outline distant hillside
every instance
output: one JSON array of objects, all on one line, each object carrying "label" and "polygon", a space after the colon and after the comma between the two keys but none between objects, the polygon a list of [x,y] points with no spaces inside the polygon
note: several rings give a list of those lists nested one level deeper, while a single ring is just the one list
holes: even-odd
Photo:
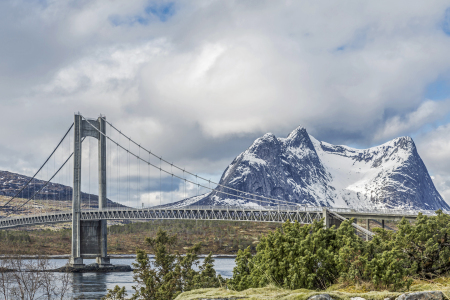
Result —
[{"label": "distant hillside", "polygon": [[[13,196],[32,178],[30,177],[6,171],[0,171],[0,195],[7,196]],[[35,199],[39,200],[72,201],[72,187],[60,184],[53,183],[49,183],[40,193],[36,195]],[[44,185],[46,181],[35,179],[16,197],[21,198],[29,198]],[[81,196],[83,203],[90,199],[91,207],[93,208],[98,207],[98,196],[93,194],[89,194],[82,192]],[[119,204],[108,199],[108,203],[115,206],[124,206]]]}]

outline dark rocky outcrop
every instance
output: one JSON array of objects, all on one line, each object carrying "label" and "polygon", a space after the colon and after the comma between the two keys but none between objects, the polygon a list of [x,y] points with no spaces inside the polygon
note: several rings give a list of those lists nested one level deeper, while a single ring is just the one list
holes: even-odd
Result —
[{"label": "dark rocky outcrop", "polygon": [[399,296],[396,300],[443,300],[444,296],[442,292],[438,291],[426,291],[424,292],[420,292],[406,293]]},{"label": "dark rocky outcrop", "polygon": [[330,295],[326,294],[320,294],[312,296],[311,297],[307,299],[309,300],[334,300]]},{"label": "dark rocky outcrop", "polygon": [[78,267],[64,266],[56,269],[50,270],[48,271],[53,272],[58,272],[79,273],[99,273],[120,272],[131,272],[132,270],[131,266],[127,265],[113,265],[100,267],[97,263],[92,263],[94,264],[89,264],[82,267]]}]

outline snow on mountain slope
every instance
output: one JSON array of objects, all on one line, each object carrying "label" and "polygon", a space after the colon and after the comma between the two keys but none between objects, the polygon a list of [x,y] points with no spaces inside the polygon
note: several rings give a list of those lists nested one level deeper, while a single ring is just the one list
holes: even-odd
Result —
[{"label": "snow on mountain slope", "polygon": [[[286,138],[278,138],[269,133],[258,139],[244,152],[235,158],[222,175],[220,184],[241,191],[287,201],[293,204],[343,207],[433,209],[450,209],[449,205],[445,202],[435,188],[426,168],[419,155],[412,139],[408,137],[398,138],[379,146],[361,150],[343,146],[337,146],[318,141],[307,133],[305,128],[298,127]],[[215,190],[196,201],[188,201],[193,205],[267,205],[263,198],[257,198],[219,186]],[[242,201],[242,197],[253,198]],[[277,204],[273,200],[269,204]],[[232,194],[228,195],[220,192]]]}]

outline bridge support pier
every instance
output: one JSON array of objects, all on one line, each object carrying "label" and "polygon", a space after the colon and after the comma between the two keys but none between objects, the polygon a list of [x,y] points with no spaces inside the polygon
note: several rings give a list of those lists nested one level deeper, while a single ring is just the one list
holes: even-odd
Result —
[{"label": "bridge support pier", "polygon": [[[366,228],[369,232],[370,230],[370,219],[366,219]],[[366,234],[366,241],[369,241],[369,236],[370,235]]]},{"label": "bridge support pier", "polygon": [[82,146],[81,144],[82,138],[90,136],[98,139],[98,175],[99,181],[98,204],[98,209],[102,210],[107,207],[106,188],[106,137],[98,132],[106,133],[106,125],[104,120],[101,116],[96,120],[89,120],[89,122],[96,127],[98,131],[93,128],[85,119],[84,121],[80,114],[76,114],[74,121],[74,164],[72,216],[72,250],[69,264],[74,267],[80,267],[84,266],[83,261],[84,258],[96,258],[96,262],[101,266],[110,266],[110,259],[107,254],[107,220],[97,220],[81,221],[81,160]]},{"label": "bridge support pier", "polygon": [[331,227],[330,217],[326,208],[323,208],[322,215],[325,228],[327,228],[327,229]]}]

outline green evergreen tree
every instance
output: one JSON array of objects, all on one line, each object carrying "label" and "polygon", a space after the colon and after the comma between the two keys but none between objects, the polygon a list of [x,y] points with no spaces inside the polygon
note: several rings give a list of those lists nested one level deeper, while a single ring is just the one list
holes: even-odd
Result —
[{"label": "green evergreen tree", "polygon": [[[213,267],[214,260],[211,253],[206,258],[200,266],[198,254],[201,248],[201,244],[197,244],[187,250],[187,254],[184,257],[177,252],[173,253],[171,249],[175,244],[177,239],[176,235],[169,236],[165,231],[159,229],[155,238],[146,238],[146,242],[149,246],[155,255],[153,263],[145,250],[138,249],[137,252],[136,262],[132,264],[134,268],[134,279],[137,285],[132,287],[135,292],[130,299],[143,299],[166,300],[173,299],[182,292],[200,288],[220,287],[225,281],[220,275],[217,275]],[[124,299],[124,288],[120,289],[117,285],[113,290],[108,290],[108,296],[113,299]],[[194,266],[199,266],[199,271],[194,270]]]},{"label": "green evergreen tree", "polygon": [[101,299],[105,300],[124,300],[127,294],[125,290],[125,287],[120,288],[117,284],[112,290],[108,289],[108,292],[106,296]]}]

